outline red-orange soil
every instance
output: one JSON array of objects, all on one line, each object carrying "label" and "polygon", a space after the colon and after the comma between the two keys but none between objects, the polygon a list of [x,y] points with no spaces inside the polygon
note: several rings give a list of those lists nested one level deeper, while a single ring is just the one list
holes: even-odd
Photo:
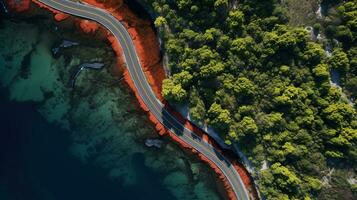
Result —
[{"label": "red-orange soil", "polygon": [[[108,6],[97,2],[96,0],[82,0],[88,3],[109,11],[114,16],[120,20],[128,30],[133,40],[142,67],[145,73],[147,79],[156,95],[165,105],[166,109],[176,116],[178,120],[184,124],[189,129],[193,131],[214,146],[229,159],[234,164],[246,187],[254,198],[258,199],[252,180],[249,174],[243,166],[235,161],[236,159],[222,151],[216,143],[203,131],[184,118],[181,114],[172,109],[164,99],[161,94],[162,82],[165,77],[165,73],[162,62],[159,49],[159,44],[155,33],[150,26],[150,22],[139,18],[134,14],[122,0],[117,2],[113,5]],[[162,125],[149,111],[147,107],[142,100],[135,87],[126,68],[124,70],[124,79],[134,93],[142,109],[147,112],[149,118],[154,124],[156,129],[160,135],[168,135],[175,141],[180,144],[183,148],[189,149],[192,153],[197,154],[201,160],[205,162],[218,174],[220,179],[222,180],[227,191],[227,195],[229,199],[236,199],[236,198],[230,185],[223,173],[218,167],[203,155],[199,153]],[[100,29],[106,30],[95,22],[93,22],[86,20],[78,19],[79,28],[86,33],[93,34]],[[108,41],[110,42],[113,49],[117,55],[117,60],[121,68],[125,65],[122,54],[122,50],[119,44],[109,31],[106,31]],[[70,16],[66,14],[53,9],[35,0],[31,0],[40,7],[48,9],[56,15],[54,17],[58,22],[66,19]],[[8,5],[11,5],[17,12],[22,12],[29,8],[30,0],[24,0],[20,7],[15,3],[15,0],[8,0]]]},{"label": "red-orange soil", "polygon": [[31,0],[9,0],[8,2],[7,0],[7,5],[10,10],[13,11],[18,12],[22,12],[28,10],[30,7]]},{"label": "red-orange soil", "polygon": [[127,29],[133,39],[137,54],[140,59],[141,66],[145,73],[146,77],[157,97],[162,101],[164,100],[161,94],[162,82],[165,77],[165,72],[161,60],[159,45],[156,35],[151,26],[150,22],[142,19],[138,17],[131,11],[127,5],[123,3],[123,0],[119,0],[115,2],[115,6],[111,5],[106,5],[99,3],[95,0],[83,0],[87,3],[106,10],[112,13],[116,18],[122,22]]},{"label": "red-orange soil", "polygon": [[85,33],[90,34],[94,34],[99,28],[100,27],[99,24],[93,21],[85,20],[80,20],[79,23],[80,29]]}]

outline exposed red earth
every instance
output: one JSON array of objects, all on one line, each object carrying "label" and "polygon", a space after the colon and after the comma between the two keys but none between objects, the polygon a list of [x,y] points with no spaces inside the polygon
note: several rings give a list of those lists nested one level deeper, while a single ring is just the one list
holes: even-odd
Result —
[{"label": "exposed red earth", "polygon": [[[234,157],[222,151],[216,143],[206,133],[186,119],[179,113],[172,109],[164,99],[161,94],[162,82],[165,78],[165,73],[160,55],[159,44],[155,33],[151,27],[149,22],[137,17],[122,0],[117,2],[115,6],[109,6],[99,3],[94,0],[83,0],[84,2],[106,10],[122,22],[129,32],[132,38],[143,69],[147,79],[158,99],[162,101],[167,109],[182,123],[189,129],[194,132],[215,147],[231,161],[234,165],[241,177],[245,186],[254,199],[259,199],[251,177],[247,171],[242,165],[235,161]],[[138,93],[132,81],[128,71],[126,70],[121,48],[119,44],[109,31],[102,27],[98,23],[82,19],[77,19],[76,22],[79,28],[85,33],[90,34],[94,34],[100,30],[106,32],[106,36],[117,56],[117,61],[124,72],[124,79],[134,93],[138,101],[141,108],[148,114],[150,121],[154,124],[156,129],[160,135],[167,135],[184,148],[189,150],[193,153],[198,155],[200,159],[208,164],[218,175],[224,184],[229,199],[237,199],[228,181],[220,169],[212,162],[207,158],[188,145],[175,135],[168,130],[151,114]],[[8,7],[17,12],[22,12],[30,8],[31,0],[9,0],[7,1]],[[67,19],[69,15],[53,9],[35,0],[32,1],[40,7],[47,9],[54,13],[54,17],[56,21],[61,21]]]},{"label": "exposed red earth", "polygon": [[10,10],[17,12],[22,12],[28,10],[30,7],[31,0],[9,0],[8,2],[7,0],[7,5]]},{"label": "exposed red earth", "polygon": [[123,0],[119,0],[115,2],[115,6],[113,5],[105,5],[94,0],[82,0],[87,3],[106,10],[109,12],[124,24],[130,34],[132,38],[143,69],[149,82],[157,97],[162,101],[164,100],[161,94],[162,82],[165,77],[165,73],[164,69],[162,65],[158,41],[156,35],[154,31],[151,27],[151,23],[136,16],[129,8],[124,2]]},{"label": "exposed red earth", "polygon": [[81,29],[84,33],[90,34],[94,34],[99,28],[99,25],[95,22],[87,20],[80,20],[79,23],[79,25]]}]

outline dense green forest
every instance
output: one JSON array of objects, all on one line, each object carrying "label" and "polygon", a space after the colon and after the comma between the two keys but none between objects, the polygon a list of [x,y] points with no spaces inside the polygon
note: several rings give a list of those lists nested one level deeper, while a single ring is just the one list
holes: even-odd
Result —
[{"label": "dense green forest", "polygon": [[[356,43],[357,33],[357,1],[344,2],[329,0],[322,3],[334,8],[334,13],[314,25],[314,32],[326,35],[324,42],[317,42],[312,40],[309,32],[302,27],[293,27],[288,25],[289,20],[286,9],[276,0],[145,0],[157,14],[155,25],[163,42],[164,50],[168,57],[171,76],[163,82],[163,95],[172,104],[188,104],[191,118],[201,123],[207,123],[220,133],[228,144],[235,142],[241,145],[244,152],[256,166],[257,171],[254,175],[261,194],[268,199],[347,199],[356,198],[357,187],[355,183],[350,184],[345,180],[348,174],[356,179],[357,143],[357,128],[356,111],[349,99],[355,99],[357,94],[357,47]],[[342,90],[330,83],[330,72],[333,68],[340,73]],[[324,50],[325,41],[332,43],[333,51],[331,56],[327,56]],[[260,170],[263,162],[268,162],[268,168]]]}]

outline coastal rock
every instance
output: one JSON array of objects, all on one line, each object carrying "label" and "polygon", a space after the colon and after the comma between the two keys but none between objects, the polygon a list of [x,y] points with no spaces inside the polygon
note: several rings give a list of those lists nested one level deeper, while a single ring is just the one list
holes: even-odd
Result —
[{"label": "coastal rock", "polygon": [[77,77],[80,75],[81,71],[82,71],[87,68],[91,69],[95,69],[98,70],[103,68],[104,67],[104,63],[84,63],[80,65],[77,70],[71,77],[71,87],[74,88]]},{"label": "coastal rock", "polygon": [[159,139],[152,139],[148,138],[147,140],[146,138],[145,145],[148,147],[155,147],[160,149],[160,147],[161,149],[163,145],[163,141]]},{"label": "coastal rock", "polygon": [[195,179],[196,181],[200,173],[199,165],[196,163],[192,163],[190,166],[194,181]]},{"label": "coastal rock", "polygon": [[87,20],[80,20],[79,22],[79,26],[83,32],[88,34],[92,34],[96,33],[100,26],[95,22]]},{"label": "coastal rock", "polygon": [[60,45],[52,49],[53,56],[54,54],[56,57],[57,53],[62,49],[60,48],[67,48],[73,46],[79,45],[79,43],[66,40],[63,40]]},{"label": "coastal rock", "polygon": [[[87,3],[109,11],[126,26],[132,38],[139,57],[139,58],[147,79],[153,90],[156,96],[162,101],[164,100],[161,94],[162,82],[165,79],[166,75],[164,70],[160,53],[159,42],[155,33],[151,26],[150,21],[141,19],[132,12],[123,0],[118,1],[111,3],[109,2],[105,5],[95,0],[83,0]],[[121,54],[117,55],[121,60]],[[114,44],[113,48],[116,49]],[[121,51],[115,51],[121,53]]]},{"label": "coastal rock", "polygon": [[9,9],[16,12],[23,12],[29,9],[30,7],[31,0],[8,0],[7,3]]},{"label": "coastal rock", "polygon": [[68,18],[69,16],[69,15],[62,13],[57,13],[54,17],[56,21],[58,21],[59,22],[64,20]]},{"label": "coastal rock", "polygon": [[0,10],[1,14],[8,14],[8,10],[5,4],[5,2],[1,1],[0,2]]}]

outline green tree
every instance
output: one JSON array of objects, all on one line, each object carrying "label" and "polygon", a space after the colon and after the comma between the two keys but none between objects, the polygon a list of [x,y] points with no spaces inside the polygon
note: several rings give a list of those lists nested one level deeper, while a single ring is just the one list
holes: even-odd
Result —
[{"label": "green tree", "polygon": [[200,68],[200,73],[201,77],[206,78],[210,78],[215,77],[224,71],[225,67],[223,63],[218,61],[214,61],[214,60],[205,65]]},{"label": "green tree", "polygon": [[318,179],[311,177],[308,176],[304,178],[304,179],[309,187],[310,189],[311,190],[315,192],[320,191],[322,188],[322,182]]},{"label": "green tree", "polygon": [[349,60],[346,53],[341,49],[336,49],[335,51],[334,49],[332,56],[329,61],[330,64],[332,68],[337,70],[344,74],[348,72],[346,71],[349,71]]},{"label": "green tree", "polygon": [[254,65],[258,65],[257,60],[255,53],[257,52],[257,47],[255,43],[253,38],[248,36],[249,37],[241,38],[234,39],[231,45],[230,51],[230,55],[231,59],[236,61],[235,62],[235,63],[239,64],[241,63],[236,62],[240,60],[244,62],[243,65],[251,66]]},{"label": "green tree", "polygon": [[228,5],[228,0],[215,0],[214,6],[216,10],[217,9],[223,7],[227,7]]},{"label": "green tree", "polygon": [[272,16],[276,16],[279,20],[279,22],[283,24],[288,22],[289,21],[288,16],[288,11],[284,8],[280,6],[278,7],[277,7],[274,9],[272,14],[274,15]]},{"label": "green tree", "polygon": [[258,127],[254,119],[248,116],[245,116],[240,122],[236,123],[232,123],[228,135],[230,139],[238,141],[243,138],[246,137],[252,138],[252,136],[254,137],[258,132]]},{"label": "green tree", "polygon": [[276,184],[280,186],[280,187],[289,191],[291,191],[293,188],[290,187],[298,187],[301,182],[301,181],[294,172],[290,170],[286,167],[282,165],[280,164],[282,163],[274,163],[271,167],[272,174],[276,177]]},{"label": "green tree", "polygon": [[239,122],[239,126],[242,134],[245,135],[254,134],[258,133],[258,126],[256,124],[254,119],[250,117],[246,116],[242,119],[243,120]]},{"label": "green tree", "polygon": [[319,44],[311,42],[309,42],[308,41],[306,49],[307,48],[304,52],[304,58],[309,65],[313,66],[319,64],[325,57],[325,53],[321,46]]},{"label": "green tree", "polygon": [[201,123],[202,122],[205,120],[206,111],[204,103],[201,98],[196,88],[194,87],[193,87],[190,92],[189,105],[189,110],[190,116],[192,119]]},{"label": "green tree", "polygon": [[[355,110],[345,101],[340,88],[330,86],[330,69],[338,69],[342,77],[341,88],[348,98],[353,99],[357,72],[357,55],[356,40],[357,20],[356,16],[357,5],[355,1],[328,0],[338,3],[337,13],[332,11],[337,7],[331,7],[327,16],[320,20],[322,27],[314,26],[316,30],[324,31],[329,43],[336,49],[332,56],[327,58],[320,42],[311,42],[310,35],[302,28],[295,28],[287,23],[286,7],[290,5],[277,0],[242,0],[237,3],[226,0],[205,0],[201,1],[185,0],[143,0],[153,7],[155,16],[161,16],[166,20],[155,24],[166,27],[159,29],[164,51],[168,56],[168,64],[172,77],[164,83],[163,93],[168,100],[173,103],[188,101],[191,118],[201,122],[206,122],[216,130],[229,145],[233,141],[240,144],[248,159],[252,159],[255,167],[260,168],[262,161],[268,161],[268,168],[257,175],[257,183],[263,196],[269,199],[318,199],[325,191],[320,182],[327,169],[336,163],[342,168],[356,163],[357,153],[355,134],[357,123]],[[340,184],[331,181],[332,189]]]},{"label": "green tree", "polygon": [[353,97],[356,98],[357,96],[357,77],[353,77],[353,78],[348,79],[346,85],[347,90],[352,93]]},{"label": "green tree", "polygon": [[160,16],[158,17],[157,17],[154,23],[156,27],[161,27],[165,25],[166,23],[167,25],[167,22],[165,18],[161,16]]},{"label": "green tree", "polygon": [[192,4],[192,0],[180,0],[176,1],[176,2],[179,9],[184,9],[190,7]]},{"label": "green tree", "polygon": [[184,87],[186,87],[190,86],[191,83],[193,78],[193,74],[192,76],[188,71],[182,71],[179,73],[177,73],[172,76],[172,79],[175,84],[180,84]]},{"label": "green tree", "polygon": [[343,25],[338,25],[340,26],[337,26],[335,34],[335,37],[342,42],[347,43],[352,42],[353,40],[353,35],[350,29],[347,27]]},{"label": "green tree", "polygon": [[226,109],[223,109],[220,104],[214,103],[213,103],[208,111],[208,116],[210,120],[211,121],[209,121],[212,126],[218,128],[216,129],[221,130],[225,132],[228,130],[230,123],[231,125],[232,120],[230,116],[230,112]]},{"label": "green tree", "polygon": [[228,26],[229,30],[233,31],[237,31],[241,32],[241,30],[243,26],[244,20],[244,16],[243,12],[242,12],[238,10],[232,10],[234,11],[230,11],[228,17],[226,21]]},{"label": "green tree", "polygon": [[348,126],[352,118],[356,113],[354,109],[349,105],[345,103],[335,103],[330,105],[322,111],[323,115],[327,122],[331,124],[339,127],[342,126]]},{"label": "green tree", "polygon": [[304,99],[307,97],[307,93],[302,89],[291,85],[289,86],[282,88],[284,89],[278,88],[276,88],[275,93],[276,94],[282,94],[280,95],[279,95],[274,98],[274,102],[278,105],[291,105],[295,102],[300,99]]},{"label": "green tree", "polygon": [[172,60],[177,61],[180,56],[184,51],[183,45],[182,44],[179,40],[175,39],[169,39],[165,47]]},{"label": "green tree", "polygon": [[357,140],[357,130],[355,129],[347,128],[343,128],[341,132],[338,137],[334,137],[329,141],[334,145],[342,147],[352,147],[352,146]]},{"label": "green tree", "polygon": [[243,77],[239,77],[236,81],[233,89],[235,93],[239,98],[239,96],[248,97],[252,97],[256,92],[256,87],[252,81],[251,81],[247,78]]},{"label": "green tree", "polygon": [[164,98],[170,101],[179,102],[177,103],[183,102],[186,98],[187,94],[186,90],[182,88],[181,84],[176,84],[170,79],[166,79],[163,81],[163,85],[162,94]]},{"label": "green tree", "polygon": [[348,56],[350,63],[350,68],[351,72],[353,75],[357,75],[357,47],[355,47],[351,48],[348,52]]},{"label": "green tree", "polygon": [[330,76],[328,68],[328,65],[326,64],[318,64],[313,70],[314,75],[315,75],[319,82],[328,81],[328,80]]},{"label": "green tree", "polygon": [[275,112],[277,113],[263,114],[262,117],[261,115],[259,120],[261,124],[261,125],[264,129],[271,130],[278,129],[276,128],[281,128],[281,126],[283,122],[283,114],[281,113]]}]

